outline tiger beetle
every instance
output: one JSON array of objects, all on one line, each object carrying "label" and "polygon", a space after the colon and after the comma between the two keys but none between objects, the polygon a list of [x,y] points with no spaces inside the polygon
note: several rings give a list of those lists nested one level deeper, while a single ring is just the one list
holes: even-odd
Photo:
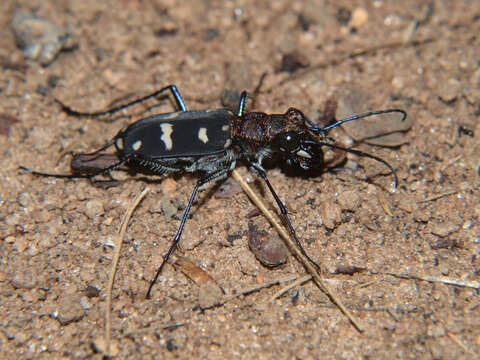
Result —
[{"label": "tiger beetle", "polygon": [[[180,93],[173,84],[151,94],[109,110],[89,113],[76,111],[61,103],[62,109],[71,115],[96,117],[110,115],[169,91],[173,96],[180,111],[154,115],[139,120],[118,133],[111,141],[92,154],[80,154],[86,159],[97,159],[106,166],[77,166],[73,174],[51,174],[35,171],[22,166],[20,168],[33,174],[46,177],[69,178],[87,178],[92,179],[99,174],[109,174],[111,170],[120,169],[126,165],[139,166],[155,174],[164,176],[175,173],[198,173],[199,177],[188,202],[176,234],[150,284],[146,297],[150,298],[151,291],[165,264],[177,246],[183,229],[199,187],[206,183],[226,178],[236,166],[238,161],[243,162],[251,172],[263,179],[272,195],[291,234],[302,253],[317,267],[316,263],[308,257],[299,240],[288,216],[286,208],[273,188],[262,165],[263,160],[275,157],[294,168],[306,171],[325,168],[323,147],[370,158],[385,164],[393,175],[396,188],[398,181],[395,171],[389,163],[376,156],[337,145],[327,134],[331,129],[347,122],[388,113],[398,113],[402,121],[407,117],[406,112],[398,109],[375,111],[349,117],[319,128],[300,111],[292,107],[283,114],[268,114],[260,112],[244,112],[248,93],[242,92],[236,113],[225,109],[188,111]],[[106,159],[102,152],[111,146],[115,146],[116,152],[114,157]]]}]

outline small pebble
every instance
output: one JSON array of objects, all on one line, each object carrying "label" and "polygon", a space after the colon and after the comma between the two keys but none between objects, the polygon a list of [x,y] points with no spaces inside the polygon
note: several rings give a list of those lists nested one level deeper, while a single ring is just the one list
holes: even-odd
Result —
[{"label": "small pebble", "polygon": [[326,200],[320,204],[320,209],[319,213],[323,221],[323,225],[330,230],[334,229],[341,221],[342,217],[342,210],[340,206],[334,202],[330,200]]},{"label": "small pebble", "polygon": [[454,102],[461,93],[462,91],[462,86],[459,80],[454,78],[452,78],[445,82],[442,82],[439,91],[439,96],[442,101],[446,103],[450,103]]},{"label": "small pebble", "polygon": [[118,355],[119,353],[119,349],[117,344],[115,340],[113,339],[111,340],[110,347],[110,352],[107,354],[106,352],[107,348],[105,339],[101,336],[92,341],[92,345],[94,350],[98,353],[102,353],[102,354],[106,355],[107,359],[109,357],[114,357]]},{"label": "small pebble", "polygon": [[106,247],[115,248],[115,244],[111,237],[109,236],[105,237],[106,238],[100,237],[99,239],[99,243]]},{"label": "small pebble", "polygon": [[61,298],[57,304],[56,308],[51,314],[52,317],[57,320],[60,324],[64,326],[77,321],[81,320],[85,315],[85,311],[82,306],[79,298],[77,294],[72,294]]},{"label": "small pebble", "polygon": [[427,223],[432,217],[432,216],[431,212],[425,209],[418,209],[416,210],[415,210],[413,215],[414,219],[416,222],[420,222]]},{"label": "small pebble", "polygon": [[398,90],[403,88],[404,86],[404,82],[402,78],[398,76],[397,76],[392,79],[391,83],[394,88]]},{"label": "small pebble", "polygon": [[28,247],[28,241],[23,237],[16,237],[15,240],[15,245],[17,249],[17,251],[21,253],[25,251]]},{"label": "small pebble", "polygon": [[282,72],[295,73],[298,69],[306,68],[310,65],[306,57],[301,54],[297,52],[292,52],[290,53],[283,54],[281,62],[277,69],[277,72]]},{"label": "small pebble", "polygon": [[273,235],[263,231],[258,231],[257,227],[251,222],[249,223],[248,242],[249,247],[259,262],[260,261],[264,266],[271,267],[275,267],[285,263],[287,261],[288,251],[285,245],[277,234]]},{"label": "small pebble", "polygon": [[367,23],[368,19],[368,13],[366,9],[364,8],[357,8],[353,10],[349,24],[350,27],[354,28],[358,28]]},{"label": "small pebble", "polygon": [[16,272],[11,282],[12,286],[17,289],[31,289],[37,286],[37,278],[36,274],[32,270],[26,269],[22,270],[20,270]]},{"label": "small pebble", "polygon": [[97,297],[100,295],[100,291],[96,286],[88,285],[84,291],[84,294],[88,297],[90,298]]},{"label": "small pebble", "polygon": [[88,218],[93,219],[97,218],[99,216],[103,215],[105,212],[103,203],[99,200],[94,199],[87,202],[85,208],[85,214]]},{"label": "small pebble", "polygon": [[92,307],[90,302],[87,296],[82,296],[80,299],[80,303],[84,310],[88,310]]},{"label": "small pebble", "polygon": [[332,273],[337,274],[343,274],[352,275],[356,273],[361,272],[366,270],[366,268],[353,265],[338,265],[334,272]]},{"label": "small pebble", "polygon": [[458,229],[457,225],[451,224],[434,224],[431,229],[431,233],[440,237],[445,237],[452,233],[457,231]]},{"label": "small pebble", "polygon": [[71,49],[75,46],[70,33],[67,29],[63,29],[57,26],[46,19],[34,15],[24,10],[17,10],[14,14],[10,24],[12,28],[18,45],[22,50],[26,57],[39,62],[43,65],[47,65],[52,62],[61,50],[66,49]]},{"label": "small pebble", "polygon": [[337,199],[339,204],[342,209],[350,211],[354,211],[360,206],[361,198],[358,192],[359,191],[351,190],[346,190],[348,191],[343,191],[338,195]]}]

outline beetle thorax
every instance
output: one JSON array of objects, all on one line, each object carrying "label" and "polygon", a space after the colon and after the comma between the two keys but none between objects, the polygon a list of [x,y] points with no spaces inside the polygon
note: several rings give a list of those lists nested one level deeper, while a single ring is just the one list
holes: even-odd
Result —
[{"label": "beetle thorax", "polygon": [[290,109],[284,114],[268,114],[260,112],[251,112],[235,118],[233,122],[233,137],[237,140],[244,142],[251,142],[259,144],[272,142],[278,134],[289,131],[294,131],[300,133],[304,131],[305,127],[302,113],[295,109]]}]

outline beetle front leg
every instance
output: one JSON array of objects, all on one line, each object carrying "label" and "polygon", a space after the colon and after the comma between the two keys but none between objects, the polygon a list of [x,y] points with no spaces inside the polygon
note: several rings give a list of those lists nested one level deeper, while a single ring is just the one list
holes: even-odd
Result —
[{"label": "beetle front leg", "polygon": [[273,188],[264,170],[255,164],[250,165],[250,170],[261,177],[265,182],[268,188],[275,200],[285,221],[287,224],[291,234],[299,248],[301,252],[316,268],[320,270],[320,268],[318,264],[308,256],[298,238],[291,222],[288,216],[286,207],[285,206],[280,199]]}]

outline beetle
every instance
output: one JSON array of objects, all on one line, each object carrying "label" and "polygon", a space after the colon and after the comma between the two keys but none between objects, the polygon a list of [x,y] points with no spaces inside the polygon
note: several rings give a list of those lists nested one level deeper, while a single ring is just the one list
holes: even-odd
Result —
[{"label": "beetle", "polygon": [[[60,102],[64,111],[71,115],[80,116],[99,116],[110,115],[169,91],[173,95],[179,111],[154,115],[138,120],[119,132],[111,141],[93,153],[81,155],[83,159],[101,159],[107,166],[78,166],[73,174],[52,174],[35,171],[23,166],[19,167],[35,175],[68,178],[92,178],[98,175],[108,173],[125,165],[135,165],[147,169],[157,175],[167,176],[173,173],[198,173],[199,176],[184,212],[177,232],[150,284],[146,297],[150,298],[151,291],[165,264],[177,246],[186,221],[199,188],[206,183],[226,178],[237,165],[238,160],[243,162],[250,171],[264,180],[301,252],[317,267],[319,267],[306,253],[299,240],[288,216],[286,208],[272,186],[263,167],[263,160],[278,157],[286,164],[303,171],[322,169],[325,165],[322,147],[351,153],[373,159],[384,164],[393,173],[395,188],[398,182],[396,172],[389,163],[378,157],[361,151],[340,146],[328,137],[329,130],[344,123],[368,117],[397,112],[403,122],[407,115],[405,111],[398,109],[380,110],[352,116],[319,128],[298,109],[290,108],[283,114],[268,114],[261,112],[244,112],[248,93],[242,91],[236,113],[226,109],[200,110],[188,111],[181,94],[175,85],[169,85],[149,95],[109,110],[90,113],[76,111]],[[116,150],[115,161],[101,152],[113,146]]]}]

